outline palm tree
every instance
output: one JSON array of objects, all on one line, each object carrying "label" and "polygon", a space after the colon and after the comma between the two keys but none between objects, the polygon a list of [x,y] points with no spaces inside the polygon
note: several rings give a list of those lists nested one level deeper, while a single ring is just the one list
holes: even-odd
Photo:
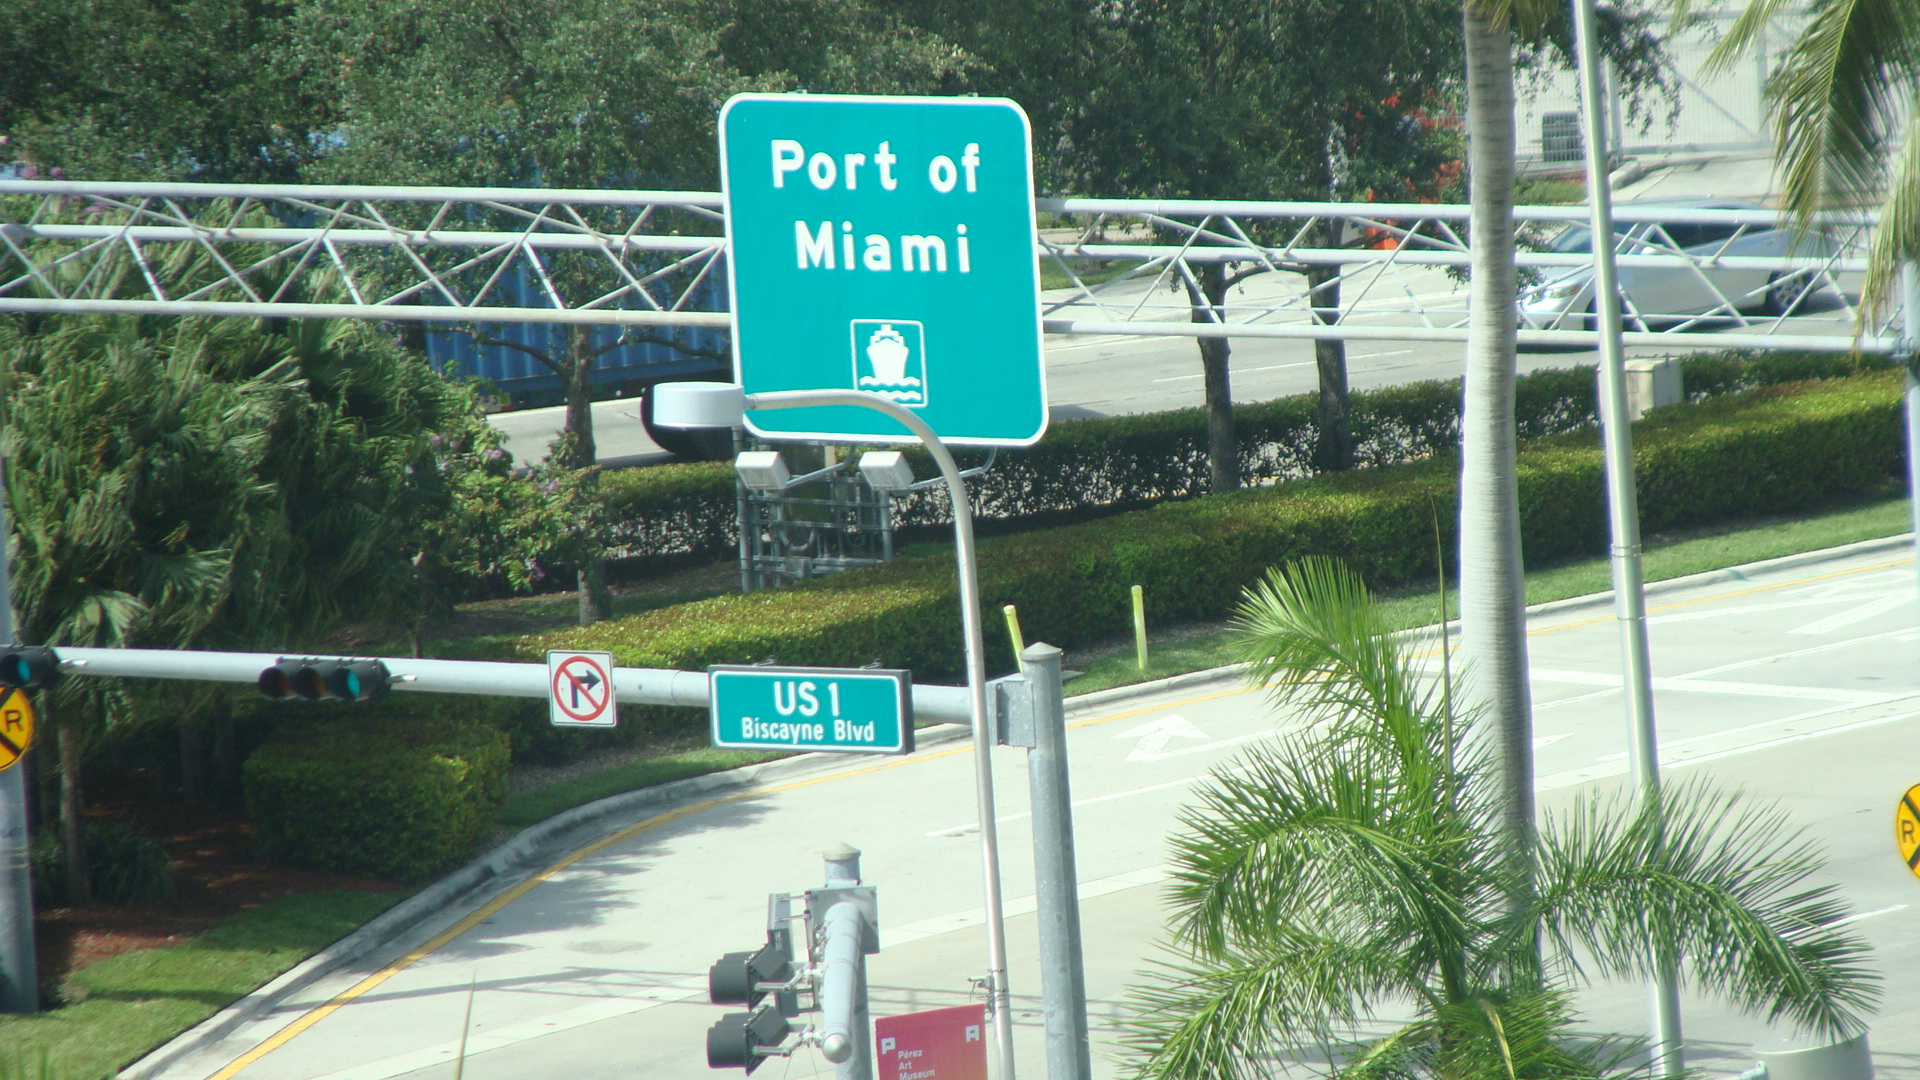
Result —
[{"label": "palm tree", "polygon": [[[1317,1047],[1343,1079],[1392,1080],[1422,1076],[1500,1080],[1595,1077],[1623,1070],[1633,1048],[1619,1042],[1570,1040],[1571,995],[1581,974],[1646,978],[1659,955],[1685,955],[1695,985],[1752,1011],[1825,1035],[1852,1034],[1877,996],[1861,940],[1833,926],[1847,911],[1831,887],[1808,883],[1821,862],[1778,813],[1696,785],[1670,790],[1662,817],[1605,797],[1586,798],[1542,823],[1536,888],[1516,910],[1500,792],[1487,784],[1488,756],[1466,747],[1447,681],[1418,677],[1356,576],[1331,560],[1309,559],[1270,574],[1245,600],[1235,623],[1249,681],[1300,712],[1305,728],[1215,774],[1174,843],[1173,944],[1180,955],[1133,992],[1137,1013],[1127,1040],[1143,1077],[1190,1078],[1266,1075],[1277,1055]],[[1354,1031],[1382,1004],[1409,1003],[1415,1018],[1385,1037],[1362,1039]]]},{"label": "palm tree", "polygon": [[[1862,307],[1863,314],[1876,310],[1887,295],[1897,267],[1920,258],[1920,115],[1912,107],[1920,74],[1920,9],[1908,0],[1813,0],[1805,28],[1782,58],[1767,87],[1785,206],[1803,226],[1821,209],[1881,201],[1881,217],[1871,247]],[[1710,58],[1710,65],[1727,66],[1752,47],[1776,15],[1803,5],[1782,0],[1751,0]],[[1684,19],[1692,6],[1690,0],[1676,0],[1677,17]]]},{"label": "palm tree", "polygon": [[[1463,381],[1459,557],[1462,646],[1474,669],[1477,712],[1487,717],[1501,766],[1496,780],[1503,795],[1502,847],[1516,863],[1511,885],[1524,894],[1530,877],[1525,868],[1534,847],[1532,728],[1514,421],[1517,309],[1513,214],[1515,141],[1512,21],[1518,16],[1536,26],[1545,14],[1543,0],[1465,0],[1463,10],[1467,87],[1466,122],[1471,236],[1470,317]],[[1524,895],[1514,897],[1519,908],[1527,905]]]}]

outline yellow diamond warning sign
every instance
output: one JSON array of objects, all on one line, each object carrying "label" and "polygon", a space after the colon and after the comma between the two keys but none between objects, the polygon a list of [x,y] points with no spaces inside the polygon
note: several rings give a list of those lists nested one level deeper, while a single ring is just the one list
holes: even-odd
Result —
[{"label": "yellow diamond warning sign", "polygon": [[12,688],[0,689],[0,772],[13,766],[25,753],[31,744],[35,725],[35,714],[30,701],[22,691]]},{"label": "yellow diamond warning sign", "polygon": [[1910,871],[1920,877],[1920,785],[1915,785],[1902,796],[1895,813],[1895,837],[1898,850]]}]

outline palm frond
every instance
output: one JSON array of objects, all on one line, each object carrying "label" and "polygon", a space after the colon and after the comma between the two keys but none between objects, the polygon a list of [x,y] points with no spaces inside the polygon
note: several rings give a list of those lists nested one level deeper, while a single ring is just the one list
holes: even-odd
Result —
[{"label": "palm frond", "polygon": [[1391,955],[1336,942],[1300,940],[1286,950],[1237,953],[1199,964],[1160,963],[1127,997],[1135,1018],[1123,1040],[1137,1076],[1170,1080],[1238,1080],[1271,1075],[1266,1060],[1292,1049],[1337,1041],[1362,1018],[1383,987],[1391,987],[1395,965]]},{"label": "palm frond", "polygon": [[1590,949],[1597,968],[1610,975],[1649,977],[1659,955],[1684,957],[1686,973],[1704,990],[1774,1021],[1786,1019],[1816,1034],[1839,1036],[1859,1031],[1862,1013],[1878,1001],[1877,978],[1867,967],[1865,942],[1835,925],[1847,913],[1833,886],[1810,883],[1823,861],[1775,807],[1752,804],[1696,781],[1671,790],[1655,803],[1630,814],[1619,797],[1583,799],[1565,816],[1550,815],[1542,832],[1541,921],[1569,964],[1576,945]]}]

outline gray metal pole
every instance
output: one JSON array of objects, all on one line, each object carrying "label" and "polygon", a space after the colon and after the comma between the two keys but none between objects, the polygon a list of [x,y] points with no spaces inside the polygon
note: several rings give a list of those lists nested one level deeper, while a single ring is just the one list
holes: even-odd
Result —
[{"label": "gray metal pole", "polygon": [[[1595,313],[1598,317],[1600,357],[1600,411],[1611,536],[1611,565],[1616,615],[1620,628],[1624,686],[1633,776],[1641,805],[1659,806],[1659,770],[1636,485],[1627,401],[1610,185],[1605,157],[1605,101],[1594,0],[1572,0],[1578,50],[1592,241]],[[1650,990],[1652,1062],[1656,1076],[1678,1076],[1684,1066],[1675,956],[1656,956],[1656,975]]]},{"label": "gray metal pole", "polygon": [[1920,361],[1920,269],[1909,263],[1901,267],[1901,283],[1903,326],[1903,340],[1902,357],[1905,362],[1905,415],[1908,475],[1910,491],[1910,523],[1916,538],[1916,566],[1920,568],[1920,378],[1916,377],[1915,367]]},{"label": "gray metal pole", "polygon": [[[38,1010],[39,998],[29,854],[30,846],[24,778],[24,761],[0,773],[0,1010],[11,1013],[30,1013]],[[10,531],[4,496],[4,458],[0,456],[0,642],[13,643],[18,641],[11,602],[8,550]]]},{"label": "gray metal pole", "polygon": [[[821,1034],[823,1055],[836,1065],[835,1080],[874,1080],[865,953],[862,944],[867,935],[864,913],[856,902],[843,901],[832,906],[823,917],[824,941],[820,998],[823,1020]],[[860,852],[842,843],[823,855],[826,865],[826,885],[830,888],[860,885]]]},{"label": "gray metal pole", "polygon": [[1061,674],[1062,651],[1053,646],[1037,642],[1020,653],[1024,674],[1031,684],[1035,743],[1028,753],[1044,1020],[1049,1080],[1090,1080],[1091,1074],[1083,953],[1077,891],[1077,877]]},{"label": "gray metal pole", "polygon": [[1010,1000],[991,757],[994,742],[986,711],[983,631],[970,501],[956,461],[931,428],[914,412],[878,396],[855,391],[823,390],[771,392],[745,395],[747,409],[776,409],[845,404],[879,411],[902,424],[922,441],[941,469],[952,501],[975,764],[977,810],[980,824],[989,960],[988,989],[998,1061],[997,1080],[1015,1080]]}]

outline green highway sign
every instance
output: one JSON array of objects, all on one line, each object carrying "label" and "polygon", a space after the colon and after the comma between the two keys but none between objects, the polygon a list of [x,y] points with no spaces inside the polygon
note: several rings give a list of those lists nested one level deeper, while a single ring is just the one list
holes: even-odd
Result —
[{"label": "green highway sign", "polygon": [[723,748],[820,750],[880,754],[901,754],[913,751],[910,674],[904,670],[715,665],[709,668],[712,746]]},{"label": "green highway sign", "polygon": [[[917,412],[946,443],[1026,446],[1039,439],[1047,424],[1028,119],[1015,102],[999,99],[747,94],[730,99],[720,117],[722,168],[731,256],[728,265],[736,327],[733,340],[738,378],[748,393],[788,390],[852,389],[880,394]],[[913,441],[906,429],[874,410],[838,406],[747,413],[748,426],[762,437],[877,442]]]}]

